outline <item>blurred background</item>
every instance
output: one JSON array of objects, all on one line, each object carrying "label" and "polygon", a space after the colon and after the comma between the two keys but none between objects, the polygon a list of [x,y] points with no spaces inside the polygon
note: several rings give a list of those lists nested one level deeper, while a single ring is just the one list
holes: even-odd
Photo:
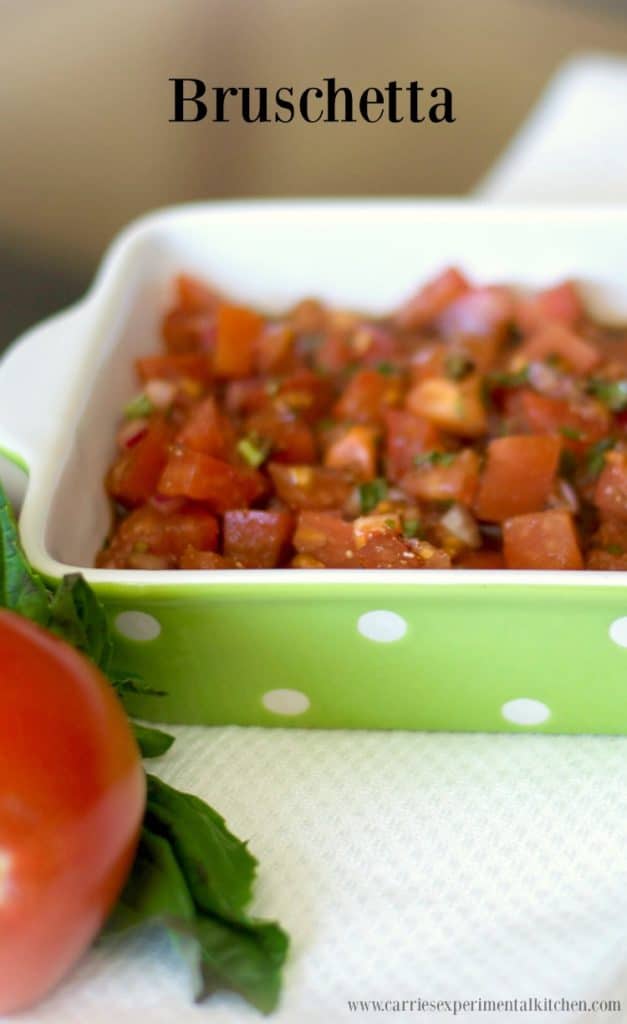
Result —
[{"label": "blurred background", "polygon": [[[0,0],[0,183],[0,348],[26,326],[74,299],[85,288],[107,243],[123,224],[152,207],[197,198],[226,196],[460,194],[476,185],[530,110],[556,68],[569,56],[586,50],[627,55],[627,0],[389,0],[376,6],[359,0],[49,0]],[[357,90],[396,79],[402,84],[416,77],[428,87],[445,84],[454,90],[457,120],[454,125],[327,124],[314,125],[170,124],[171,96],[168,76],[195,76],[214,84],[308,86],[327,74]]]}]

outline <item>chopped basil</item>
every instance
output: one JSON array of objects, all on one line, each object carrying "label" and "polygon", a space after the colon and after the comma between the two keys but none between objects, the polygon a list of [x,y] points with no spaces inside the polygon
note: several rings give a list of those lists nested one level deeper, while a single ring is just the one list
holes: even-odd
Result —
[{"label": "chopped basil", "polygon": [[568,439],[575,441],[579,441],[582,439],[582,435],[581,431],[577,429],[567,425],[559,428],[560,434]]},{"label": "chopped basil", "polygon": [[599,378],[593,378],[587,383],[586,388],[587,392],[595,397],[613,412],[620,412],[627,409],[627,380],[625,379],[612,381]]},{"label": "chopped basil", "polygon": [[268,439],[261,438],[256,435],[248,435],[240,440],[237,445],[237,450],[240,455],[249,466],[256,468],[262,465],[269,455],[272,445]]},{"label": "chopped basil", "polygon": [[385,480],[380,478],[359,485],[360,510],[363,515],[368,515],[382,501],[387,497],[387,484]]},{"label": "chopped basil", "polygon": [[507,326],[506,330],[505,345],[510,349],[519,346],[523,339],[523,334],[519,326],[514,322],[510,322]]},{"label": "chopped basil", "polygon": [[396,526],[396,520],[392,518],[386,518],[384,521],[384,525],[388,528],[393,530]]},{"label": "chopped basil", "polygon": [[615,446],[616,442],[614,438],[609,437],[601,440],[588,448],[586,455],[586,469],[589,476],[596,477],[601,473],[605,463],[605,454]]},{"label": "chopped basil", "polygon": [[151,401],[145,393],[141,393],[131,400],[124,409],[124,413],[127,419],[133,419],[142,418],[150,415],[153,411],[154,407]]},{"label": "chopped basil", "polygon": [[605,551],[611,555],[620,556],[624,554],[624,549],[620,545],[616,544],[610,544],[606,546]]},{"label": "chopped basil", "polygon": [[391,376],[397,371],[397,367],[389,361],[381,361],[376,367],[377,372],[382,375],[387,376]]},{"label": "chopped basil", "polygon": [[524,386],[529,383],[529,367],[526,365],[516,371],[508,372],[494,372],[486,375],[484,379],[488,389],[493,390],[498,388],[507,389],[512,389]]},{"label": "chopped basil", "polygon": [[568,449],[563,449],[560,455],[559,466],[559,475],[567,480],[572,480],[577,470],[577,460],[573,452]]},{"label": "chopped basil", "polygon": [[445,467],[450,466],[455,460],[457,453],[451,452],[445,452],[434,450],[429,452],[420,454],[414,457],[414,464],[419,467],[426,466],[435,466],[437,465]]},{"label": "chopped basil", "polygon": [[420,520],[416,518],[408,518],[404,520],[403,529],[403,536],[408,539],[413,539],[421,536],[422,532],[421,527]]},{"label": "chopped basil", "polygon": [[463,352],[453,352],[446,358],[444,367],[446,375],[451,379],[457,381],[462,380],[475,370],[475,363]]}]

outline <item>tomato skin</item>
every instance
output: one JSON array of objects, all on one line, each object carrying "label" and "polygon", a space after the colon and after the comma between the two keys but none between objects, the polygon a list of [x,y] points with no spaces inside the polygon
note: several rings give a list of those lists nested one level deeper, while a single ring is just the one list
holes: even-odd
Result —
[{"label": "tomato skin", "polygon": [[550,435],[513,435],[492,440],[487,447],[487,461],[481,477],[474,509],[479,518],[491,521],[498,521],[542,510],[549,496],[556,475],[561,447],[560,439]]},{"label": "tomato skin", "polygon": [[406,411],[393,409],[387,411],[384,417],[386,430],[385,464],[387,476],[395,482],[399,482],[404,475],[414,466],[415,457],[426,452],[442,449],[442,438],[437,428],[430,421]]},{"label": "tomato skin", "polygon": [[396,324],[403,329],[411,330],[423,327],[429,324],[455,300],[471,289],[466,277],[456,268],[452,267],[445,270],[424,284],[421,289],[401,306],[396,315]]},{"label": "tomato skin", "polygon": [[163,417],[155,416],[151,420],[145,433],[133,447],[124,451],[113,466],[108,476],[107,485],[110,494],[122,504],[132,508],[147,501],[155,491],[158,480],[167,460],[167,448],[170,437],[170,430]]},{"label": "tomato skin", "polygon": [[254,568],[274,568],[279,564],[289,544],[293,523],[291,514],[284,510],[230,510],[224,514],[224,554],[240,564]]},{"label": "tomato skin", "polygon": [[[610,417],[608,411],[599,403],[592,399],[580,400],[577,406],[565,400],[544,395],[526,389],[521,391],[517,397],[517,414],[526,428],[532,433],[548,433],[561,434],[563,446],[575,451],[581,451],[588,445],[600,440],[607,434],[610,428]],[[574,432],[573,437],[568,436],[568,429]]]},{"label": "tomato skin", "polygon": [[567,328],[558,324],[547,324],[531,336],[524,346],[520,351],[520,356],[530,362],[535,360],[542,361],[552,356],[556,356],[569,366],[572,372],[584,375],[590,373],[601,361],[601,353],[596,347]]},{"label": "tomato skin", "polygon": [[534,297],[523,300],[519,303],[517,311],[517,322],[523,331],[528,332],[545,323],[559,323],[569,327],[575,326],[583,317],[585,310],[576,286],[572,281],[567,281],[544,290]]},{"label": "tomato skin", "polygon": [[192,449],[227,461],[235,448],[235,433],[229,419],[222,414],[214,397],[210,395],[192,408],[176,439],[178,443]]},{"label": "tomato skin", "polygon": [[431,465],[417,466],[409,471],[401,480],[401,487],[410,495],[415,498],[428,501],[456,501],[463,505],[470,506],[473,501],[478,487],[480,459],[476,452],[468,448],[457,454],[449,465]]},{"label": "tomato skin", "polygon": [[481,381],[479,377],[473,376],[460,382],[452,381],[445,377],[431,377],[420,382],[411,389],[406,398],[406,407],[412,413],[433,423],[436,427],[462,437],[475,438],[488,432],[487,416],[481,393]]},{"label": "tomato skin", "polygon": [[183,496],[191,499],[206,502],[216,513],[223,513],[229,509],[245,507],[264,493],[265,483],[261,475],[253,470],[236,467],[206,454],[182,447],[172,452],[160,478],[158,489],[160,493],[167,497]]},{"label": "tomato skin", "polygon": [[620,522],[627,522],[627,456],[620,452],[608,452],[605,457],[605,464],[597,481],[594,494],[594,503],[604,516],[614,518]]},{"label": "tomato skin", "polygon": [[380,420],[385,407],[396,404],[398,385],[395,381],[372,369],[363,369],[354,374],[334,407],[334,414],[337,419],[348,421],[363,422],[376,422]]},{"label": "tomato skin", "polygon": [[274,487],[280,499],[287,505],[295,509],[341,509],[348,499],[352,489],[351,477],[342,470],[325,467],[309,466],[291,466],[270,462],[268,468]]},{"label": "tomato skin", "polygon": [[0,652],[3,704],[0,720],[0,853],[2,868],[0,881],[0,1014],[26,1008],[45,996],[75,964],[103,924],[124,883],[135,852],[145,801],[145,779],[138,751],[125,714],[110,685],[94,665],[68,645],[19,615],[0,609]]},{"label": "tomato skin", "polygon": [[208,357],[201,353],[188,353],[169,355],[146,356],[136,360],[136,367],[139,375],[143,381],[158,379],[176,380],[187,377],[205,382],[209,380],[211,375]]},{"label": "tomato skin", "polygon": [[264,320],[260,315],[247,308],[233,305],[224,304],[219,307],[217,317],[217,333],[213,367],[217,376],[228,378],[240,378],[249,376],[254,369],[255,353],[255,344],[263,328]]},{"label": "tomato skin", "polygon": [[503,550],[505,567],[509,569],[556,570],[578,570],[583,568],[583,561],[571,513],[564,510],[550,510],[542,512],[523,515],[505,520],[503,524]]}]

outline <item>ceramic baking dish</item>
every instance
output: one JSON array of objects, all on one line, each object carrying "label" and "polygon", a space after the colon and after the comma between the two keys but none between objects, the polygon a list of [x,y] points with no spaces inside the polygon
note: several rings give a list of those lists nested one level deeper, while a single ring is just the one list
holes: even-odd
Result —
[{"label": "ceramic baking dish", "polygon": [[156,213],[131,226],[114,242],[87,297],[76,306],[30,331],[11,348],[0,365],[0,449],[30,470],[20,523],[23,542],[30,561],[50,580],[80,568],[105,603],[117,636],[118,660],[167,696],[137,698],[135,710],[144,717],[181,722],[416,729],[627,733],[627,592],[623,573],[475,571],[262,570],[201,572],[99,570],[89,567],[109,524],[102,478],[114,452],[115,424],[121,408],[134,391],[133,358],[157,349],[159,319],[168,302],[172,275],[183,270],[204,276],[236,298],[276,311],[311,293],[336,304],[376,312],[388,310],[431,273],[452,262],[479,279],[538,287],[568,275],[580,280],[593,313],[606,320],[627,320],[627,209],[506,209],[459,202],[313,202],[197,204]]}]

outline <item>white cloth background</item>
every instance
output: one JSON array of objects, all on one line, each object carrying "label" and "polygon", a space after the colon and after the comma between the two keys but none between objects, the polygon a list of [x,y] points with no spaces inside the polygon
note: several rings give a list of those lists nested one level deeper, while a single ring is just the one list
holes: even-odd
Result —
[{"label": "white cloth background", "polygon": [[[594,1022],[627,1020],[627,738],[344,733],[180,728],[176,746],[155,768],[166,780],[201,795],[219,809],[236,833],[248,838],[261,863],[255,906],[257,913],[280,919],[294,941],[276,1024],[333,1024],[344,1021],[417,1020],[421,1014],[350,1013],[348,999],[512,999],[516,997],[623,998],[623,1014],[595,1014]],[[572,65],[480,192],[487,199],[627,199],[626,65],[596,60]],[[161,935],[143,934],[95,949],[49,1001],[20,1018],[21,1024],[201,1024],[242,1024],[259,1016],[234,997],[221,994],[199,1008],[189,1002],[183,971]],[[578,1013],[458,1014],[459,1021],[576,1021]],[[606,115],[595,128],[581,98],[592,89]]]}]

